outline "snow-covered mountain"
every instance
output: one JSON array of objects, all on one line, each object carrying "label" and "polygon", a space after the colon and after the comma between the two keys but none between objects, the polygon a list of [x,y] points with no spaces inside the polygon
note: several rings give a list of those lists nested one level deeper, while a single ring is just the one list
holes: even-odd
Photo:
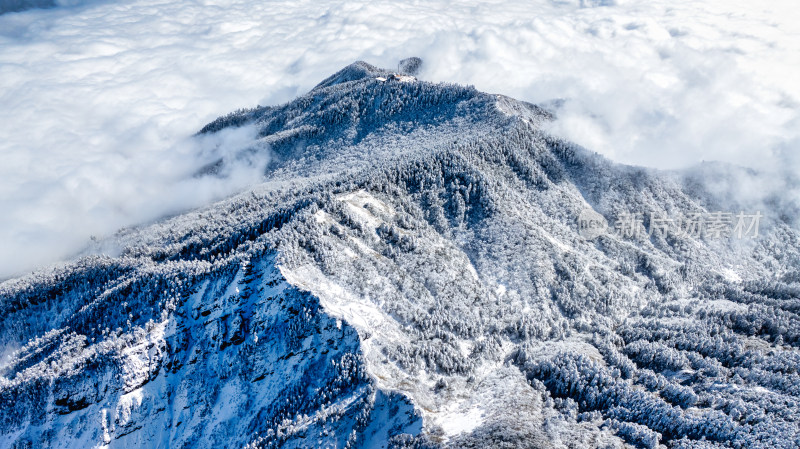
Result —
[{"label": "snow-covered mountain", "polygon": [[[304,96],[283,105],[235,112],[206,125],[200,134],[218,133],[233,127],[255,127],[257,138],[233,159],[269,156],[265,182],[225,201],[148,226],[124,230],[75,262],[0,284],[0,447],[338,448],[509,447],[800,447],[800,253],[795,200],[785,198],[747,216],[763,215],[757,235],[736,236],[737,214],[754,205],[721,195],[704,182],[733,173],[720,168],[675,174],[616,164],[542,131],[553,114],[535,105],[457,85],[424,83],[413,76],[417,61],[406,60],[395,73],[358,61],[328,78]],[[231,160],[220,159],[196,176],[223,176]],[[586,216],[611,227],[587,233]]]}]

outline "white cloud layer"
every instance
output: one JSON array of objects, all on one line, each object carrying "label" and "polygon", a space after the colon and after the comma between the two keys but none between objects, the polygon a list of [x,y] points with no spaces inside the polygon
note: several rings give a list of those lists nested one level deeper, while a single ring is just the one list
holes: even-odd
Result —
[{"label": "white cloud layer", "polygon": [[565,99],[553,131],[619,161],[665,168],[687,166],[703,160],[719,160],[765,169],[800,167],[800,28],[800,13],[793,1],[758,2],[737,0],[536,0],[525,2],[341,2],[210,0],[88,0],[69,0],[66,7],[0,14],[0,279],[68,256],[84,247],[89,235],[105,236],[119,228],[208,203],[258,180],[259,162],[251,161],[223,180],[200,180],[190,175],[214,156],[231,151],[246,141],[248,129],[201,143],[189,137],[208,121],[237,108],[288,101],[344,65],[358,59],[389,68],[406,56],[420,56],[426,61],[421,78],[474,84],[477,88],[535,102]]}]

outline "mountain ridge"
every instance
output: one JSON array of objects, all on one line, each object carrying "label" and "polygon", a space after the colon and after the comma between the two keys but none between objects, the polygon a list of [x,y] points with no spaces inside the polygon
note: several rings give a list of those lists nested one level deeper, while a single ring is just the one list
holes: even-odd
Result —
[{"label": "mountain ridge", "polygon": [[[696,238],[678,231],[627,237],[611,231],[588,240],[580,234],[579,215],[588,208],[611,220],[618,214],[654,212],[677,219],[710,212],[686,185],[652,170],[618,165],[541,130],[552,114],[537,106],[462,86],[426,82],[357,62],[325,80],[304,96],[280,106],[238,111],[209,123],[200,134],[252,125],[258,137],[238,158],[268,152],[267,183],[216,204],[115,236],[116,257],[90,256],[58,270],[0,283],[0,335],[5,346],[20,346],[0,372],[0,443],[10,446],[211,447],[218,445],[261,447],[577,447],[789,447],[798,438],[797,409],[800,326],[798,319],[800,247],[795,229],[778,219],[764,218],[770,231],[750,240]],[[218,176],[230,161],[222,160],[199,175]]]}]

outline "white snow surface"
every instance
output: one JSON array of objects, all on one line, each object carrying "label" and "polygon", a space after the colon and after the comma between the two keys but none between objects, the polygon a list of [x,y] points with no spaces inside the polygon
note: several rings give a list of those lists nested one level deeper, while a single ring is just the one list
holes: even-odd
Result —
[{"label": "white snow surface", "polygon": [[563,99],[552,131],[620,161],[662,167],[679,166],[716,159],[758,167],[797,167],[800,114],[800,12],[793,1],[747,2],[743,0],[666,1],[618,0],[556,0],[465,2],[258,2],[239,0],[170,1],[156,0],[58,1],[59,8],[0,14],[0,279],[70,256],[84,247],[92,234],[102,238],[122,226],[141,223],[205,204],[258,181],[265,160],[244,160],[222,178],[191,177],[207,161],[235,152],[252,130],[245,128],[202,140],[189,137],[216,116],[240,107],[278,104],[308,90],[320,79],[355,59],[393,68],[400,58],[415,55],[424,58],[420,79],[454,81],[533,102]]}]

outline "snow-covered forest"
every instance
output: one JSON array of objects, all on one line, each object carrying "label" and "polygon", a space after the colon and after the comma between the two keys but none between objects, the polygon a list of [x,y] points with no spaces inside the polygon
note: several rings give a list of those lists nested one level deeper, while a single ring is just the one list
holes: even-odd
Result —
[{"label": "snow-covered forest", "polygon": [[543,107],[459,85],[423,82],[408,73],[395,73],[359,61],[332,75],[306,94],[283,105],[240,110],[211,122],[198,133],[207,136],[233,128],[255,127],[255,138],[238,153],[205,165],[195,177],[219,177],[230,164],[269,152],[265,182],[227,200],[146,226],[124,229],[79,260],[0,284],[0,339],[7,348],[0,364],[0,447],[207,447],[468,448],[491,447],[787,448],[800,447],[800,244],[796,198],[776,198],[763,205],[760,235],[749,239],[713,239],[677,231],[629,236],[607,233],[588,240],[579,233],[579,215],[588,208],[611,221],[621,213],[659,214],[677,219],[719,210],[749,210],[757,205],[715,191],[714,181],[736,172],[721,165],[698,171],[661,171],[617,164],[542,130],[554,114]]}]

